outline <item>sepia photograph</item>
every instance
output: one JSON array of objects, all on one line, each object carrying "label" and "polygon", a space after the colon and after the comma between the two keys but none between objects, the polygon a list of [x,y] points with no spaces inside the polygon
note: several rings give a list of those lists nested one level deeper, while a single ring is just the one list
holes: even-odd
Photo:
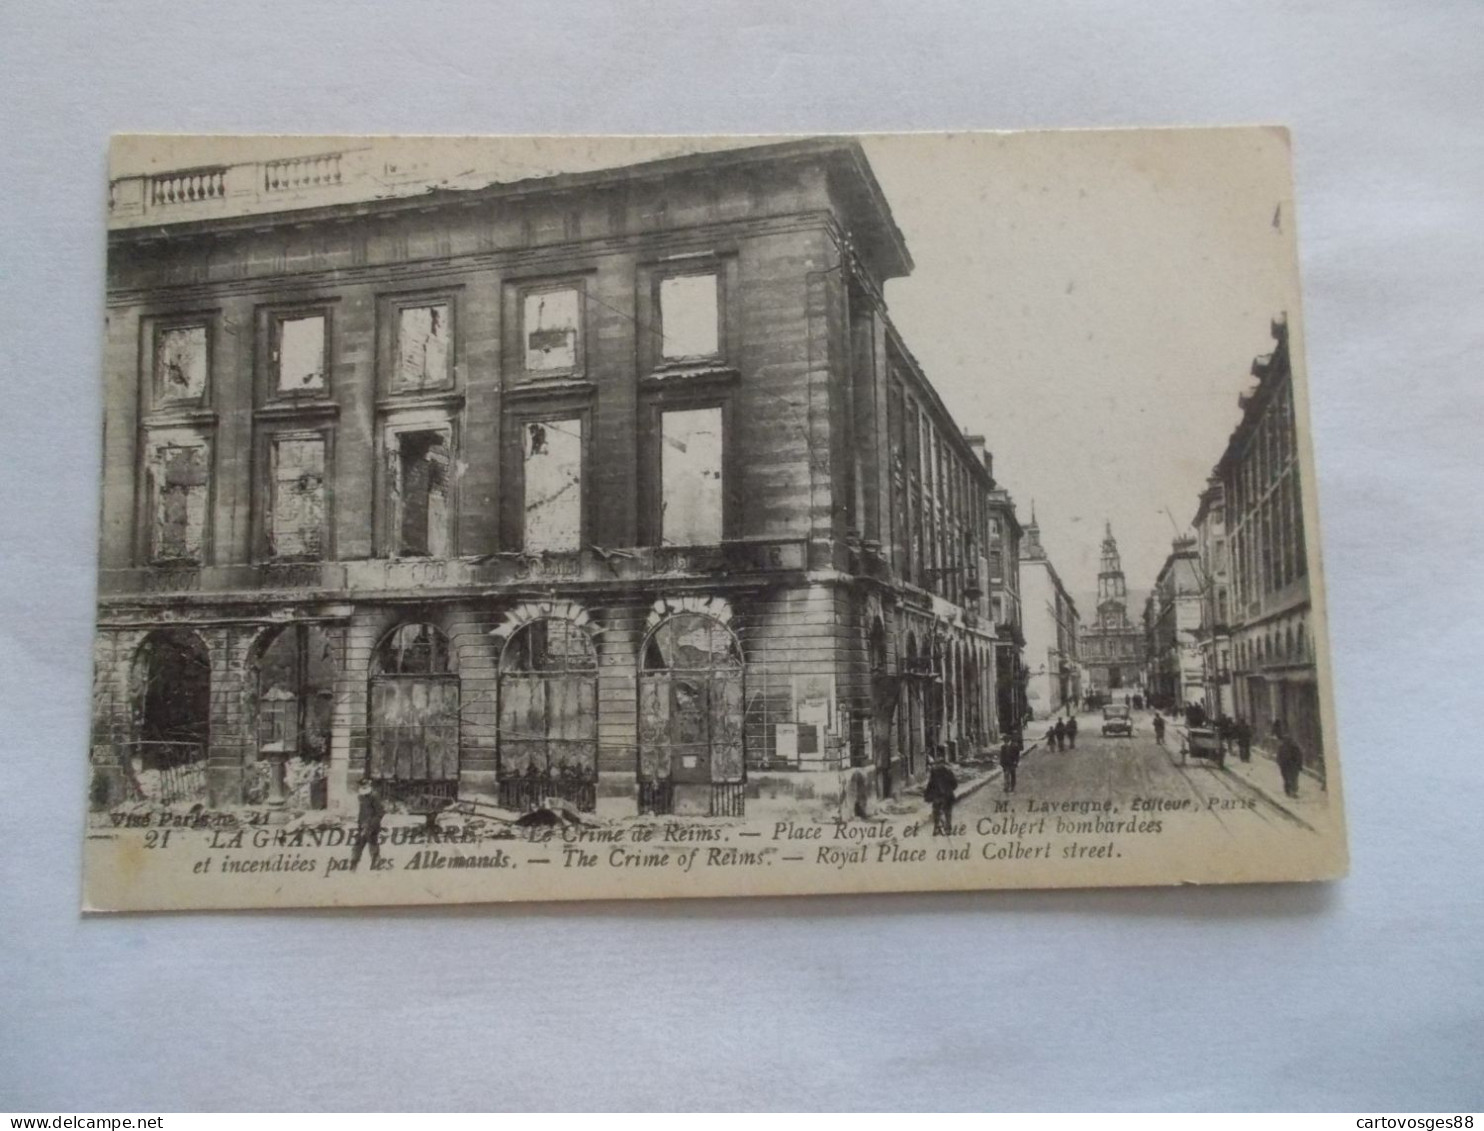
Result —
[{"label": "sepia photograph", "polygon": [[1476,511],[1484,333],[1484,7],[1472,0],[1167,5],[1150,0],[746,0],[336,2],[244,0],[223,7],[59,0],[0,8],[5,116],[0,542],[5,678],[0,680],[0,1124],[190,1130],[264,1111],[365,1124],[420,1110],[467,1123],[483,1112],[990,1112],[1009,1124],[1262,1112],[1344,1128],[1467,1128],[1480,1118],[1484,1004],[1475,674],[1484,660],[1484,525]]},{"label": "sepia photograph", "polygon": [[119,136],[109,183],[102,524],[86,857],[86,907],[99,910],[1301,880],[1342,875],[1346,844],[1329,704],[1287,132],[1255,128],[772,138],[383,138]]}]

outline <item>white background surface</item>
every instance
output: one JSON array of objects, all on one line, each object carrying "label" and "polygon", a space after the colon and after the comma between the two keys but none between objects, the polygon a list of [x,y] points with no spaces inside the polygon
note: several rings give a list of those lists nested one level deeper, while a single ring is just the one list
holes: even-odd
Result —
[{"label": "white background surface", "polygon": [[[353,3],[8,3],[0,15],[0,289],[0,463],[0,656],[0,1110],[576,1107],[1306,1108],[1443,1110],[1484,1107],[1479,683],[1481,610],[1479,493],[1484,302],[1484,5],[1477,3],[907,3]],[[357,132],[741,132],[1236,123],[1293,125],[1323,538],[1354,873],[1332,886],[359,912],[82,918],[77,914],[94,573],[106,135],[117,130]]]}]

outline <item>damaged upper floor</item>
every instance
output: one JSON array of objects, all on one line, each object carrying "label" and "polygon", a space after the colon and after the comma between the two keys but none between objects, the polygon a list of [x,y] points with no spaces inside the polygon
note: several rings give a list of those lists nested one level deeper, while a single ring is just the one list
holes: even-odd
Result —
[{"label": "damaged upper floor", "polygon": [[988,587],[1007,620],[1013,615],[1018,526],[980,438],[964,435],[890,323],[879,284],[911,263],[857,143],[829,139],[758,147],[462,193],[248,216],[208,217],[118,231],[111,237],[103,558],[105,570],[194,570],[251,565],[598,555],[616,577],[637,550],[806,543],[806,565],[871,571],[953,602],[979,602]]}]

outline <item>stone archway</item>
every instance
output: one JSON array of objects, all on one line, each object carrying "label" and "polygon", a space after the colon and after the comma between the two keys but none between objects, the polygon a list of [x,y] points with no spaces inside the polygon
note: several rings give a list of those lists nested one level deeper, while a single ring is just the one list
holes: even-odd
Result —
[{"label": "stone archway", "polygon": [[367,776],[377,783],[383,794],[424,808],[434,800],[457,797],[460,762],[460,681],[450,662],[451,651],[447,637],[439,628],[429,623],[403,622],[386,634],[374,651],[370,687]]},{"label": "stone archway", "polygon": [[558,797],[584,812],[596,808],[598,726],[597,722],[598,657],[590,634],[578,620],[556,615],[538,617],[521,624],[508,635],[501,650],[498,666],[499,733],[499,793],[502,806],[523,811],[544,804],[547,797]]},{"label": "stone archway", "polygon": [[212,684],[210,651],[197,633],[186,628],[153,630],[144,639],[135,653],[130,672],[132,733],[121,758],[127,793],[138,799],[165,804],[205,801],[208,795],[207,762],[210,745]]},{"label": "stone archway", "polygon": [[[285,800],[316,810],[327,807],[327,790],[337,669],[331,640],[318,624],[296,623],[269,630],[256,642],[251,661],[251,695],[253,750],[261,771],[248,785],[249,802],[268,785]],[[273,763],[283,764],[283,780],[275,781]]]},{"label": "stone archway", "polygon": [[639,778],[641,810],[720,816],[741,816],[744,809],[745,764],[743,723],[745,666],[740,641],[727,623],[709,612],[681,609],[665,611],[652,625],[641,646],[638,685]]}]

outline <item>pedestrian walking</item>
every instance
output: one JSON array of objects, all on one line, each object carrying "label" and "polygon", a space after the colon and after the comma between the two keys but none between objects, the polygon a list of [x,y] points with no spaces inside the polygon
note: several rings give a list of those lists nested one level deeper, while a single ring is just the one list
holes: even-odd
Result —
[{"label": "pedestrian walking", "polygon": [[382,821],[385,814],[385,804],[377,793],[373,781],[363,776],[358,785],[358,814],[356,831],[354,836],[350,867],[353,872],[357,868],[364,849],[369,846],[372,871],[380,867],[380,851],[379,844]]},{"label": "pedestrian walking", "polygon": [[999,750],[999,762],[1002,772],[1002,784],[1004,793],[1012,793],[1016,791],[1018,766],[1021,755],[1021,744],[1018,736],[1009,733],[1004,740]]},{"label": "pedestrian walking", "polygon": [[1075,749],[1078,730],[1077,718],[1073,717],[1067,720],[1065,728],[1065,732],[1069,748]]},{"label": "pedestrian walking", "polygon": [[932,806],[934,836],[952,834],[952,816],[958,781],[941,753],[930,770],[923,796]]},{"label": "pedestrian walking", "polygon": [[1163,716],[1156,710],[1153,721],[1153,728],[1157,744],[1163,747],[1166,725]]},{"label": "pedestrian walking", "polygon": [[1284,786],[1285,795],[1296,799],[1299,795],[1299,784],[1303,761],[1303,751],[1288,733],[1282,719],[1274,722],[1274,733],[1278,740],[1277,760]]},{"label": "pedestrian walking", "polygon": [[1064,732],[1063,724],[1059,718],[1048,731],[1048,746],[1055,751],[1060,752],[1063,746]]},{"label": "pedestrian walking", "polygon": [[1234,735],[1238,746],[1240,760],[1245,763],[1251,762],[1251,748],[1253,735],[1251,727],[1244,718],[1239,717],[1234,726]]}]

